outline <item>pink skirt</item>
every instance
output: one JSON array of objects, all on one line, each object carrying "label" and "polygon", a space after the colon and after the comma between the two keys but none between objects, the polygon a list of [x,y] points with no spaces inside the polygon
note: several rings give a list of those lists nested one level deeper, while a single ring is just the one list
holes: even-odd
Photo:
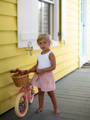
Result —
[{"label": "pink skirt", "polygon": [[55,86],[55,80],[52,72],[46,72],[42,74],[37,74],[35,73],[32,79],[32,85],[33,85],[39,88],[43,91],[47,92],[50,91],[54,91],[56,87]]}]

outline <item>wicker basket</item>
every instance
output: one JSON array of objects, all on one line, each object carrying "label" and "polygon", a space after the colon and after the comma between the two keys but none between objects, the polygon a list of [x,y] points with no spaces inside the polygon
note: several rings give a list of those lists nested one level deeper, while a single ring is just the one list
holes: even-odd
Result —
[{"label": "wicker basket", "polygon": [[27,74],[22,75],[20,74],[14,74],[11,76],[14,82],[17,87],[22,87],[28,85],[29,81],[29,75]]}]

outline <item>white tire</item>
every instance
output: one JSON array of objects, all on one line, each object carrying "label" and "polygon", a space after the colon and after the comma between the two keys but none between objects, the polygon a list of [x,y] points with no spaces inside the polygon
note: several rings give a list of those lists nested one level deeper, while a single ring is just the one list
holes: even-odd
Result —
[{"label": "white tire", "polygon": [[[24,92],[22,93],[21,93],[17,96],[16,101],[15,108],[15,112],[18,117],[24,117],[26,114],[28,110],[28,101],[27,97]],[[23,111],[19,110],[22,109],[20,107],[20,103],[22,106],[23,107],[23,102],[24,104],[24,110]],[[22,103],[19,102],[21,101],[22,102]],[[22,101],[20,100],[24,100]]]},{"label": "white tire", "polygon": [[34,99],[34,94],[32,94],[30,101],[30,103],[32,103]]}]

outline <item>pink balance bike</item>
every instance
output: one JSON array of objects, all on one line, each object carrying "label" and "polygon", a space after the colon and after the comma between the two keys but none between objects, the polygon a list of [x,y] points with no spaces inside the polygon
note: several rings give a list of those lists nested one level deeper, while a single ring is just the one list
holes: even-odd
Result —
[{"label": "pink balance bike", "polygon": [[18,117],[24,117],[26,114],[28,110],[29,104],[30,103],[32,103],[34,98],[34,94],[35,95],[33,87],[30,82],[29,75],[27,74],[22,74],[13,72],[15,73],[12,75],[12,78],[16,86],[17,87],[21,87],[16,98],[15,108],[15,112]]}]

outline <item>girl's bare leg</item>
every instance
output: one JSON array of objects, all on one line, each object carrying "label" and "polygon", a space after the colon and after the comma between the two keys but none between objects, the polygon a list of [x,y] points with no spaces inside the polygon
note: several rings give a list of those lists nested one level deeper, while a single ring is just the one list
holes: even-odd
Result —
[{"label": "girl's bare leg", "polygon": [[38,98],[39,103],[39,107],[37,108],[35,112],[38,113],[42,111],[44,103],[44,93],[45,92],[41,91],[41,89],[39,89]]},{"label": "girl's bare leg", "polygon": [[49,91],[48,94],[51,99],[54,109],[55,114],[60,114],[60,111],[59,113],[57,102],[54,91]]}]

